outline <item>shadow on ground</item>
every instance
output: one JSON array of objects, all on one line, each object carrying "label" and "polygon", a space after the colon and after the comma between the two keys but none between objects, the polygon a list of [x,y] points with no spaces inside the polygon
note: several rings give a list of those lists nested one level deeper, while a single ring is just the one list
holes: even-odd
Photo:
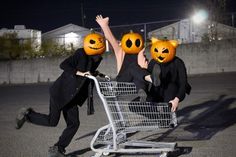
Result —
[{"label": "shadow on ground", "polygon": [[[178,117],[183,117],[179,122],[177,127],[161,134],[159,133],[146,136],[141,139],[143,140],[148,139],[151,141],[168,141],[172,142],[185,141],[209,140],[218,132],[223,130],[235,124],[236,120],[235,116],[236,114],[236,108],[232,108],[230,105],[236,101],[236,98],[233,97],[227,98],[226,95],[221,95],[215,100],[210,100],[202,103],[189,106],[179,110],[178,113]],[[175,155],[175,157],[180,156],[184,154],[188,154],[192,151],[192,147],[177,147],[175,152],[170,153],[170,157]],[[89,147],[85,149],[76,151],[69,154],[70,155],[80,155],[91,150]],[[79,140],[88,136],[94,135],[96,131],[94,131],[75,139]],[[175,134],[175,130],[181,129],[183,130],[181,134]],[[197,115],[193,117],[192,113],[197,110],[201,111]],[[115,157],[121,156],[121,154],[116,153]],[[136,156],[134,155],[128,155],[131,156]]]},{"label": "shadow on ground", "polygon": [[[236,108],[230,108],[230,105],[234,103],[236,100],[236,98],[232,97],[230,98],[226,98],[226,95],[220,95],[217,100],[211,100],[198,104],[187,107],[184,108],[178,111],[178,117],[185,117],[179,121],[178,127],[175,128],[168,131],[161,136],[157,139],[155,140],[162,140],[166,138],[172,134],[175,130],[179,128],[183,129],[183,132],[188,132],[187,135],[189,136],[181,135],[177,135],[173,136],[174,139],[178,141],[183,141],[204,140],[208,140],[212,138],[216,133],[225,129],[235,124],[236,122],[235,116],[236,114]],[[191,117],[192,113],[193,112],[197,110],[201,110],[203,112],[200,112],[197,116],[193,117]]]}]

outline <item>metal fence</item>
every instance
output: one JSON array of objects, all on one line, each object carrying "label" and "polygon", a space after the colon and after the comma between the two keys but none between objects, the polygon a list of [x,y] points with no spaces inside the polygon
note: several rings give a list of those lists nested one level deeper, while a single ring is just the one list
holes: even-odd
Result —
[{"label": "metal fence", "polygon": [[[231,14],[226,14],[221,22],[210,21],[206,21],[199,25],[193,23],[191,19],[177,19],[158,21],[143,23],[128,24],[126,25],[110,26],[110,27],[115,37],[119,40],[121,39],[123,35],[127,33],[131,30],[142,35],[145,41],[151,37],[164,38],[166,37],[170,39],[178,39],[182,43],[189,43],[200,42],[206,39],[210,41],[215,40],[220,40],[225,39],[236,38],[236,27],[235,29],[236,22],[235,18],[236,12]],[[102,32],[100,28],[95,28],[96,31]]]},{"label": "metal fence", "polygon": [[[126,25],[110,26],[111,29],[114,35],[118,40],[122,38],[123,35],[130,32],[131,29],[134,32],[139,33],[143,36],[145,41],[148,39],[148,33],[154,30],[159,28],[164,27],[180,20],[182,19],[175,19],[173,20],[156,21],[154,22],[142,23],[130,24]],[[101,29],[99,28],[95,28],[95,30],[101,32]]]},{"label": "metal fence", "polygon": [[[111,26],[110,27],[113,33],[117,40],[121,40],[122,36],[132,30],[133,32],[140,33],[143,37],[146,42],[152,37],[173,39],[177,39],[181,43],[195,43],[205,41],[221,40],[228,39],[236,38],[236,21],[235,19],[236,13],[232,13],[230,14],[226,14],[221,22],[208,21],[205,25],[196,25],[189,19],[177,19],[158,21],[142,23],[129,24],[125,25]],[[84,32],[73,32],[77,36],[66,36],[66,34],[62,34],[59,36],[43,37],[39,40],[38,38],[22,39],[10,39],[7,41],[1,37],[0,48],[1,48],[0,58],[10,58],[8,57],[1,57],[2,56],[18,56],[21,54],[21,51],[27,52],[26,56],[30,54],[30,51],[38,51],[31,56],[42,56],[47,55],[51,56],[58,55],[64,55],[69,54],[78,48],[83,46],[83,37],[85,36]],[[100,28],[94,28],[95,31],[102,32]],[[23,43],[24,47],[21,47]],[[31,42],[24,42],[29,41]]]}]

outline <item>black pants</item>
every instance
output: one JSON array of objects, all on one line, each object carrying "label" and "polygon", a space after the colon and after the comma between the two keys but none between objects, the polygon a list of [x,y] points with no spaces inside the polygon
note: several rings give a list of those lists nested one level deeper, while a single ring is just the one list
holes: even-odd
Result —
[{"label": "black pants", "polygon": [[147,101],[154,102],[166,102],[168,103],[169,101],[174,99],[178,91],[178,86],[174,83],[169,83],[168,85],[155,87],[153,85],[151,88],[148,95]]},{"label": "black pants", "polygon": [[[150,90],[147,98],[147,102],[166,103],[167,106],[169,101],[174,99],[176,95],[178,88],[176,84],[172,83],[171,83],[165,88],[159,86],[157,87],[152,86],[151,90]],[[161,124],[160,122],[160,126],[163,124],[165,127],[165,125],[170,123],[170,115],[165,113],[161,114],[159,110],[159,107],[154,104],[151,103],[149,106],[139,106],[131,103],[129,105],[129,109],[131,112],[135,112],[137,114],[142,115],[148,118],[149,119],[162,119],[162,122],[164,121],[165,122]],[[136,99],[132,101],[138,101],[138,99]],[[153,114],[156,113],[158,114]],[[163,120],[164,118],[165,120]]]},{"label": "black pants", "polygon": [[[86,99],[87,98],[86,96],[82,96],[79,94],[83,93],[81,91],[78,95],[80,96],[75,99],[74,99],[69,103],[62,108],[61,109],[54,103],[53,99],[50,100],[49,113],[48,115],[35,112],[36,111],[31,111],[28,115],[28,119],[31,123],[44,126],[56,126],[60,119],[61,110],[63,113],[63,115],[66,122],[67,126],[64,130],[58,141],[55,145],[58,146],[60,151],[65,152],[65,147],[67,147],[70,143],[73,137],[77,131],[79,127],[80,123],[79,118],[79,112],[77,104],[78,105],[82,105]],[[79,103],[78,101],[79,98]]]},{"label": "black pants", "polygon": [[144,80],[144,76],[148,75],[148,72],[145,70],[141,68],[136,64],[134,63],[130,63],[130,65],[126,68],[125,69],[123,68],[119,73],[116,78],[116,81],[121,82],[133,82],[136,86],[137,90],[142,89],[145,91],[147,91],[148,87],[148,83]]}]

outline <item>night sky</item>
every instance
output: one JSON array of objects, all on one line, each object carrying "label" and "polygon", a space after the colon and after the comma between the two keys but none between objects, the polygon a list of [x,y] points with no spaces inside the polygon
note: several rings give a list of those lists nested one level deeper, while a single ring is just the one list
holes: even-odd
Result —
[{"label": "night sky", "polygon": [[[155,21],[187,18],[192,14],[193,10],[199,8],[199,1],[205,1],[203,0],[121,0],[117,1],[113,0],[84,0],[83,5],[85,17],[84,21],[85,27],[90,28],[99,27],[95,21],[96,14],[100,14],[110,17],[110,26],[138,23],[143,23]],[[27,0],[7,0],[4,5],[3,2],[0,7],[0,28],[12,28],[16,25],[25,25],[27,28],[40,30],[44,32],[63,26],[70,23],[76,24],[82,26],[81,13],[81,6],[82,0],[42,0],[38,1],[32,0],[31,1]],[[236,0],[227,0],[226,12],[236,12]]]}]

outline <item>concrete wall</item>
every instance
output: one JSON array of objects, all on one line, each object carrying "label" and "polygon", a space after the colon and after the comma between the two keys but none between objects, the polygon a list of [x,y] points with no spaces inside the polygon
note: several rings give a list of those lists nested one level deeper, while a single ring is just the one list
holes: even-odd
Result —
[{"label": "concrete wall", "polygon": [[188,75],[189,74],[197,74],[210,73],[225,72],[229,72],[236,71],[236,39],[231,39],[229,40],[219,41],[208,43],[190,44],[180,45],[177,50],[177,56],[178,56],[183,59],[186,65]]},{"label": "concrete wall", "polygon": [[[236,39],[233,40],[221,41],[205,44],[192,44],[180,45],[177,49],[177,55],[185,62],[188,74],[201,74],[206,73],[229,72],[236,71]],[[0,84],[7,84],[11,83],[13,84],[26,83],[49,82],[53,81],[60,75],[62,71],[59,67],[60,63],[66,58],[60,57],[56,58],[44,58],[28,60],[10,61],[0,61]],[[108,74],[112,77],[116,77],[116,63],[115,58],[113,53],[108,53],[104,55],[104,59],[99,67],[99,70],[104,73]]]},{"label": "concrete wall", "polygon": [[[28,60],[3,61],[0,62],[0,84],[13,84],[28,83],[49,82],[55,81],[62,72],[62,71],[59,66],[61,62],[66,58],[63,57],[57,57],[53,58],[43,58]],[[114,56],[110,54],[106,54],[108,55],[105,55],[103,60],[99,67],[99,70],[113,77],[114,76],[116,75],[116,64]]]},{"label": "concrete wall", "polygon": [[11,83],[15,84],[20,83],[29,83],[46,82],[53,81],[59,76],[62,71],[58,67],[62,59],[62,58],[42,58],[38,59],[13,61],[8,61],[0,62],[0,83]]}]

